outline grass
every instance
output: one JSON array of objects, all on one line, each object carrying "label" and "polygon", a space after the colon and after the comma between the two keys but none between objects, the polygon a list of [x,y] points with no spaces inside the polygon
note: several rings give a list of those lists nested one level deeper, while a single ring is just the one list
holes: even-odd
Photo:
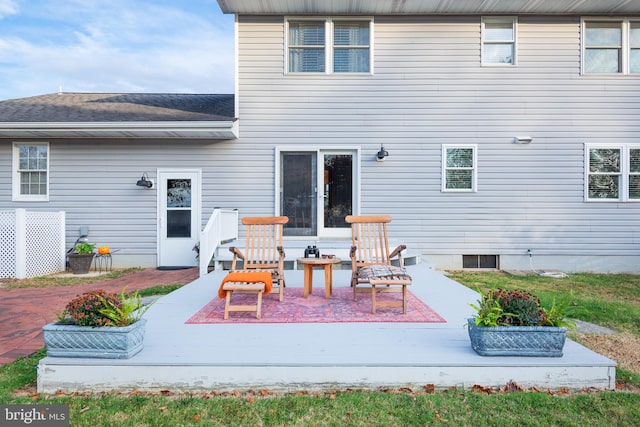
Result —
[{"label": "grass", "polygon": [[[0,367],[0,402],[30,404],[69,404],[71,426],[189,426],[193,425],[220,426],[388,426],[392,425],[477,426],[529,426],[548,425],[567,426],[600,425],[620,426],[635,425],[640,417],[640,394],[623,391],[607,392],[571,392],[562,390],[554,392],[502,391],[479,388],[471,391],[455,389],[435,392],[428,390],[331,391],[318,393],[301,392],[278,396],[266,390],[219,393],[214,392],[193,394],[156,393],[64,394],[49,396],[35,394],[36,366],[45,353],[41,352]],[[497,273],[452,273],[451,277],[471,287],[489,288],[494,287],[525,289],[541,295],[542,301],[553,298],[554,294],[574,294],[574,316],[587,321],[599,318],[609,326],[638,333],[638,326],[629,315],[638,319],[637,301],[640,294],[640,277],[623,275],[576,275],[562,280],[533,276],[513,276]],[[626,380],[640,384],[640,373],[618,370],[619,377],[629,376]],[[145,290],[148,294],[167,293],[171,287],[162,286],[155,289]],[[619,315],[615,310],[622,302],[629,310],[626,315]],[[589,312],[597,309],[604,310],[596,315]]]},{"label": "grass", "polygon": [[473,289],[485,291],[494,288],[527,290],[539,296],[544,306],[550,305],[554,298],[559,300],[566,296],[571,299],[572,303],[568,313],[569,317],[623,331],[629,332],[640,336],[640,275],[620,274],[578,274],[570,275],[564,278],[556,278],[534,275],[518,276],[500,272],[451,272],[449,277]]},{"label": "grass", "polygon": [[163,285],[150,287],[143,289],[138,290],[137,292],[140,297],[144,297],[158,295],[165,295],[170,293],[184,286],[183,284],[172,284],[170,285]]},{"label": "grass", "polygon": [[412,426],[426,425],[445,426],[457,425],[466,426],[527,426],[550,425],[574,426],[591,425],[633,426],[640,417],[640,395],[626,392],[574,393],[562,392],[553,394],[521,391],[499,393],[491,390],[468,391],[455,389],[439,392],[397,390],[385,391],[333,391],[318,393],[297,393],[286,395],[273,395],[267,390],[239,393],[210,393],[170,395],[137,393],[85,394],[38,396],[29,387],[35,383],[36,365],[44,353],[40,352],[30,357],[24,358],[0,368],[0,400],[4,403],[31,404],[69,404],[71,426],[186,426],[195,425],[218,426],[393,426],[397,425]]},{"label": "grass", "polygon": [[108,273],[94,276],[85,276],[53,275],[36,277],[28,279],[0,279],[0,287],[9,288],[42,288],[53,287],[70,286],[84,284],[89,284],[101,281],[118,278],[141,270],[140,268],[129,268],[114,270]]}]

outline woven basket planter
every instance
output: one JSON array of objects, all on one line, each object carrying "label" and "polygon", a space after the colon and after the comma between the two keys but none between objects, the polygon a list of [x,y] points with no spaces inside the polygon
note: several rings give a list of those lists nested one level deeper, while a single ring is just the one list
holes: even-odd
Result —
[{"label": "woven basket planter", "polygon": [[509,326],[477,327],[473,318],[468,320],[468,331],[472,348],[479,354],[483,356],[527,356],[550,357],[562,357],[563,349],[566,338],[566,328],[560,327],[534,326]]},{"label": "woven basket planter", "polygon": [[146,319],[141,319],[127,327],[97,327],[70,325],[51,323],[43,327],[44,340],[47,351],[47,356],[60,357],[98,358],[117,359],[126,359],[140,352],[143,346]]}]

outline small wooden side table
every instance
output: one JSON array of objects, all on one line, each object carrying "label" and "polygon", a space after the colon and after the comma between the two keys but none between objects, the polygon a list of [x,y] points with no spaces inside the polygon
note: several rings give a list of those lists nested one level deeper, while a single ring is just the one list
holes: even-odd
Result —
[{"label": "small wooden side table", "polygon": [[306,298],[312,293],[313,271],[313,267],[324,267],[325,283],[325,298],[330,298],[332,291],[332,269],[333,265],[341,262],[340,258],[298,258],[297,262],[304,265],[304,298]]}]

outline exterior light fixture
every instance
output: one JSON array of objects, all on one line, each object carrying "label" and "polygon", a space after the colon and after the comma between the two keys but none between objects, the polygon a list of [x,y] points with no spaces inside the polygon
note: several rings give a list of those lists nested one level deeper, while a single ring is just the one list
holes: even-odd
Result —
[{"label": "exterior light fixture", "polygon": [[383,145],[381,145],[381,147],[379,151],[378,151],[376,155],[376,159],[378,162],[382,162],[388,155],[389,157],[389,153],[385,150]]},{"label": "exterior light fixture", "polygon": [[141,179],[137,181],[136,185],[142,187],[149,189],[153,187],[153,181],[149,179],[147,174],[145,171],[142,175]]},{"label": "exterior light fixture", "polygon": [[513,138],[513,143],[520,144],[528,144],[532,142],[532,137],[530,136],[517,136]]}]

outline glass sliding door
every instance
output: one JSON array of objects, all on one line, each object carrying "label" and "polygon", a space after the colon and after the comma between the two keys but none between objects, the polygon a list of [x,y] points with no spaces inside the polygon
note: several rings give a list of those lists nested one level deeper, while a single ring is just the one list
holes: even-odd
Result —
[{"label": "glass sliding door", "polygon": [[289,217],[289,221],[284,228],[284,235],[293,236],[313,236],[317,235],[317,173],[317,152],[281,152],[280,181],[281,185],[280,204],[280,211],[282,215]]},{"label": "glass sliding door", "polygon": [[323,186],[324,188],[323,225],[325,229],[350,228],[344,219],[344,217],[353,213],[353,154],[324,154]]},{"label": "glass sliding door", "polygon": [[279,213],[289,217],[289,221],[284,230],[285,236],[311,236],[321,238],[341,238],[348,237],[350,228],[344,219],[346,215],[354,214],[354,206],[357,206],[357,150],[329,150],[317,149],[306,151],[279,151]]}]

